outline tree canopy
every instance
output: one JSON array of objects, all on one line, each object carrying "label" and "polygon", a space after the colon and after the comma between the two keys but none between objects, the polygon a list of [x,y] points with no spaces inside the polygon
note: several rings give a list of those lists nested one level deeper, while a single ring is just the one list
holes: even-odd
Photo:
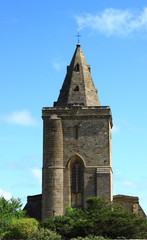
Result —
[{"label": "tree canopy", "polygon": [[5,231],[7,230],[8,226],[12,219],[16,218],[17,219],[25,217],[26,215],[25,211],[24,211],[21,209],[22,205],[21,201],[18,197],[18,199],[12,198],[10,200],[6,200],[4,197],[0,197],[0,234]]},{"label": "tree canopy", "polygon": [[65,216],[57,216],[53,219],[47,219],[41,223],[41,227],[46,227],[50,229],[55,231],[68,239],[76,237],[85,237],[89,235],[98,236],[102,236],[106,238],[116,238],[120,237],[131,238],[147,238],[147,220],[139,217],[137,215],[127,211],[109,201],[108,201],[94,197],[87,199],[87,204],[88,208],[84,210],[85,209],[77,209],[69,206],[67,207]]},{"label": "tree canopy", "polygon": [[112,203],[112,202],[101,199],[95,197],[87,199],[87,209],[78,209],[73,206],[67,206],[65,216],[57,216],[54,218],[50,218],[43,221],[39,224],[35,219],[27,218],[25,211],[21,210],[22,203],[20,199],[13,199],[7,200],[2,197],[0,199],[0,239],[13,239],[11,238],[20,239],[35,239],[33,240],[42,239],[50,240],[63,239],[95,240],[123,238],[124,237],[128,239],[142,238],[147,239],[147,219],[141,218],[134,214],[123,209],[119,206]]}]

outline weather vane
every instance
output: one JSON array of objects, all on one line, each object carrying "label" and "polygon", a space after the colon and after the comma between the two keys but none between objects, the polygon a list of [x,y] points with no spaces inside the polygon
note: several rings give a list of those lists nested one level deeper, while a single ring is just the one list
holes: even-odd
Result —
[{"label": "weather vane", "polygon": [[81,38],[80,32],[79,34],[80,29],[77,29],[78,33],[76,36],[78,39],[78,43],[79,45],[80,36]]}]

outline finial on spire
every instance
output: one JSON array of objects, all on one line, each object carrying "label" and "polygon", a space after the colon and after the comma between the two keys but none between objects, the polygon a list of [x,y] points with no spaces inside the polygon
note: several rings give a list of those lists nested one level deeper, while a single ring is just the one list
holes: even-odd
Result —
[{"label": "finial on spire", "polygon": [[79,45],[80,38],[81,36],[79,32],[80,32],[80,29],[77,29],[78,33],[76,36],[78,39],[78,43]]}]

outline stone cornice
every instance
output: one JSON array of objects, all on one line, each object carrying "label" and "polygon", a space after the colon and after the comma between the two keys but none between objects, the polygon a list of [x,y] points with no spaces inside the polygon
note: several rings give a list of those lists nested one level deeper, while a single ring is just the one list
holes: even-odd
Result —
[{"label": "stone cornice", "polygon": [[101,107],[102,106],[96,107],[85,107],[79,105],[68,107],[44,107],[42,110],[42,119],[51,118],[51,116],[55,114],[56,115],[60,118],[64,120],[66,119],[70,120],[77,119],[81,120],[88,119],[109,119],[111,123],[111,127],[112,125],[112,119],[111,110],[109,106],[105,106]]},{"label": "stone cornice", "polygon": [[105,173],[109,173],[112,172],[112,167],[108,166],[98,166],[97,169],[97,174]]}]

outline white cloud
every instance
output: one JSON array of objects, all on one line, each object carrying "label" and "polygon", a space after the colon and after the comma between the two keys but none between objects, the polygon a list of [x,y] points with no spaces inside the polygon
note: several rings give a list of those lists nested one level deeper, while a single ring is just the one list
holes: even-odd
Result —
[{"label": "white cloud", "polygon": [[122,180],[121,185],[122,185],[126,187],[137,188],[137,184],[135,182],[127,180],[123,181]]},{"label": "white cloud", "polygon": [[5,191],[0,188],[0,198],[2,196],[6,199],[8,200],[12,198],[12,196],[10,192]]},{"label": "white cloud", "polygon": [[40,169],[36,168],[32,169],[31,170],[31,171],[34,177],[38,180],[38,184],[41,185],[42,181],[42,171]]},{"label": "white cloud", "polygon": [[33,118],[30,112],[26,110],[21,110],[23,111],[15,111],[10,114],[5,115],[1,116],[0,115],[0,120],[2,120],[9,123],[18,124],[24,126],[36,126],[38,125],[37,121]]},{"label": "white cloud", "polygon": [[59,57],[55,58],[52,62],[52,64],[56,71],[60,71],[63,66],[65,66],[65,62],[60,58]]},{"label": "white cloud", "polygon": [[83,15],[85,16],[75,16],[77,22],[81,29],[87,27],[102,33],[106,35],[107,37],[112,35],[125,36],[134,32],[137,31],[143,30],[147,31],[147,8],[144,8],[142,12],[136,13],[130,10],[122,10],[110,8],[106,9],[102,12],[96,15],[88,14]]}]

